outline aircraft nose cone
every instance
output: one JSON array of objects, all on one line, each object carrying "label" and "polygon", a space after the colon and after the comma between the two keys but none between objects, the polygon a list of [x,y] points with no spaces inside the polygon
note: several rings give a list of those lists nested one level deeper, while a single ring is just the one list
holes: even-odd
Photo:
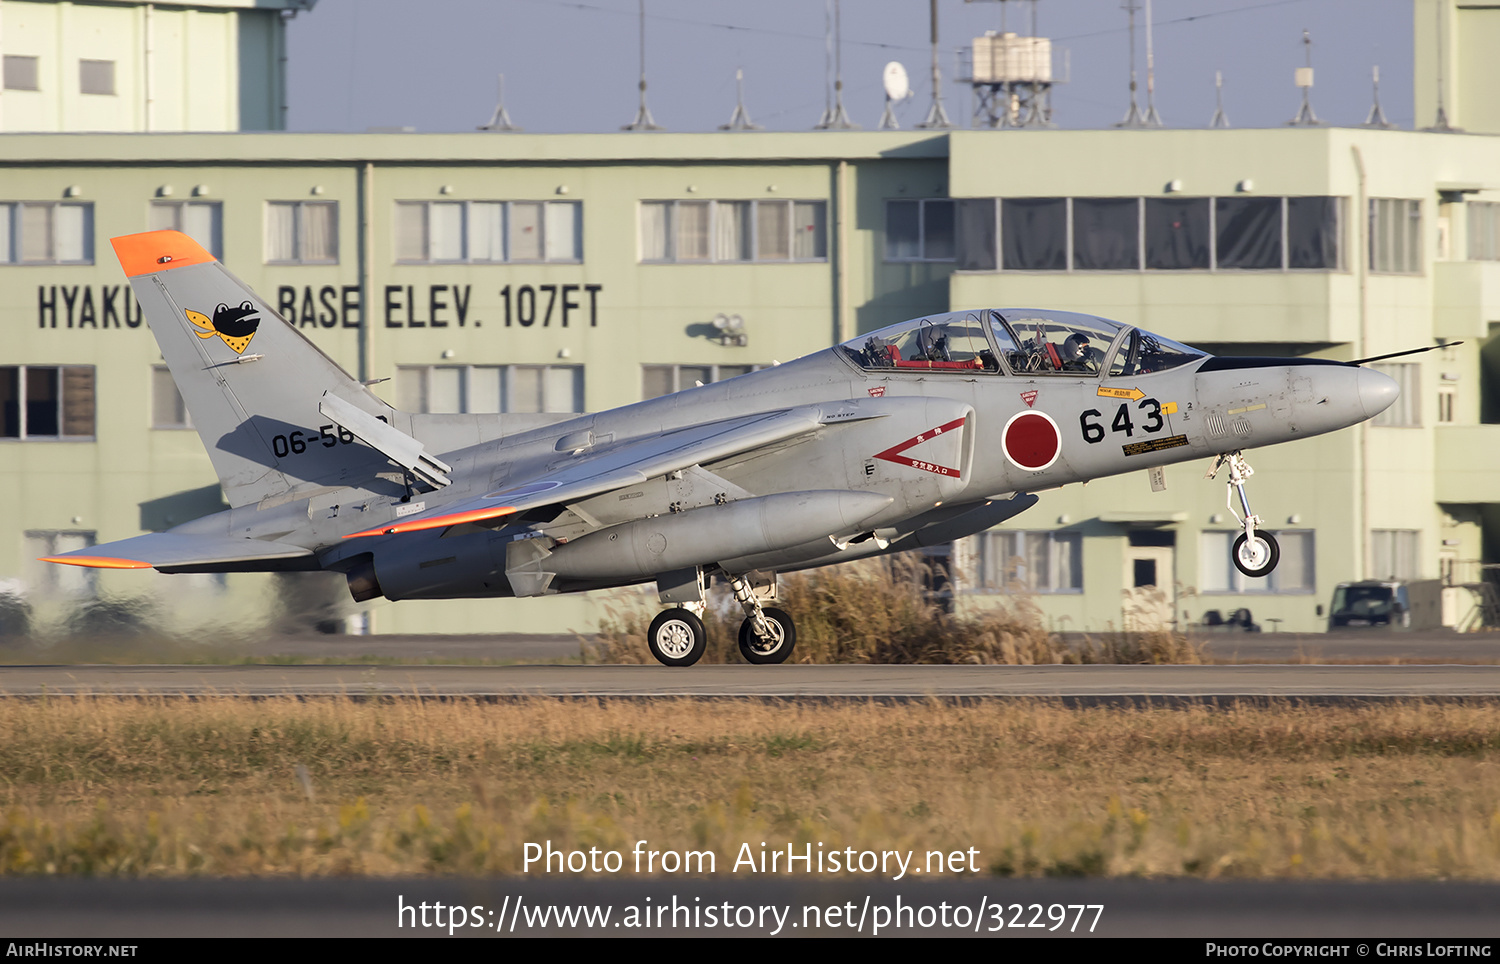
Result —
[{"label": "aircraft nose cone", "polygon": [[1362,407],[1367,418],[1376,416],[1391,406],[1400,394],[1398,383],[1387,375],[1367,368],[1361,368],[1358,373],[1357,379],[1358,393]]}]

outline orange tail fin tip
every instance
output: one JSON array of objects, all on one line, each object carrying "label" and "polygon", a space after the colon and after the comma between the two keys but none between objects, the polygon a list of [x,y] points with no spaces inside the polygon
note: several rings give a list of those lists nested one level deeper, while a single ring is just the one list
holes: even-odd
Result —
[{"label": "orange tail fin tip", "polygon": [[161,230],[112,238],[111,242],[126,277],[132,277],[197,264],[211,263],[218,260],[194,240],[181,232],[170,230]]}]

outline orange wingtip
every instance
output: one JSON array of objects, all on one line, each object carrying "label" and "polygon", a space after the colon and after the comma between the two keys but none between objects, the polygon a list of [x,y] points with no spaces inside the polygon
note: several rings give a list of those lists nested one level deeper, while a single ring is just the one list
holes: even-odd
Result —
[{"label": "orange wingtip", "polygon": [[399,533],[444,527],[504,516],[518,511],[513,507],[497,506],[412,521],[350,534],[343,537],[347,539]]},{"label": "orange wingtip", "polygon": [[196,264],[210,263],[218,260],[194,240],[181,232],[170,230],[161,230],[113,238],[111,242],[126,276],[131,277]]},{"label": "orange wingtip", "polygon": [[94,568],[119,569],[148,569],[153,567],[150,563],[136,560],[108,557],[82,556],[68,556],[66,557],[42,557],[39,561]]}]

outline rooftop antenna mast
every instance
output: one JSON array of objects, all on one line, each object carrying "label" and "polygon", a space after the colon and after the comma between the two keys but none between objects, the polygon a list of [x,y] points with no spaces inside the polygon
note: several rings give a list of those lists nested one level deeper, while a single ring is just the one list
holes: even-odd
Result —
[{"label": "rooftop antenna mast", "polygon": [[1222,96],[1222,71],[1216,71],[1215,77],[1216,95],[1216,109],[1209,124],[1210,128],[1226,129],[1231,126],[1223,109]]},{"label": "rooftop antenna mast", "polygon": [[1365,121],[1361,126],[1368,128],[1389,129],[1395,126],[1386,119],[1379,100],[1379,65],[1372,67],[1373,102],[1372,107]]},{"label": "rooftop antenna mast", "polygon": [[621,129],[631,131],[659,131],[664,129],[655,123],[647,104],[646,94],[647,86],[645,62],[645,23],[644,0],[639,0],[639,53],[640,57],[639,104],[637,113],[632,123]]},{"label": "rooftop antenna mast", "polygon": [[1310,102],[1310,91],[1313,86],[1313,69],[1311,59],[1311,42],[1309,30],[1303,30],[1303,41],[1306,52],[1306,66],[1295,70],[1295,83],[1303,92],[1302,104],[1297,115],[1289,122],[1289,126],[1321,126],[1322,122],[1316,116]]},{"label": "rooftop antenna mast", "polygon": [[834,102],[832,113],[819,123],[816,129],[833,130],[854,130],[860,128],[853,123],[844,106],[842,99],[841,46],[840,0],[833,0],[834,18],[834,63],[835,67]]},{"label": "rooftop antenna mast", "polygon": [[1163,126],[1163,122],[1154,105],[1154,61],[1152,0],[1145,0],[1146,25],[1147,73],[1147,110],[1142,122],[1145,127],[1159,128]]},{"label": "rooftop antenna mast", "polygon": [[763,127],[752,122],[744,105],[743,98],[743,69],[739,68],[736,73],[737,85],[737,105],[728,123],[720,126],[720,130],[733,130],[737,131],[752,130],[762,130]]},{"label": "rooftop antenna mast", "polygon": [[1115,126],[1123,128],[1140,128],[1146,126],[1144,118],[1139,108],[1137,97],[1137,76],[1135,56],[1136,52],[1135,29],[1135,16],[1138,5],[1136,0],[1124,0],[1122,5],[1127,11],[1129,19],[1130,69],[1130,103],[1126,116]]},{"label": "rooftop antenna mast", "polygon": [[491,119],[488,123],[477,128],[479,130],[502,132],[518,132],[524,129],[512,123],[508,115],[504,101],[504,74],[498,74],[498,83],[497,105]]},{"label": "rooftop antenna mast", "polygon": [[932,55],[931,77],[932,81],[932,103],[925,119],[915,126],[924,129],[951,129],[953,125],[947,115],[942,102],[938,44],[939,40],[938,23],[938,7],[937,0],[930,0],[930,27]]},{"label": "rooftop antenna mast", "polygon": [[1444,91],[1445,57],[1446,46],[1444,8],[1448,5],[1444,2],[1434,3],[1437,13],[1437,105],[1434,123],[1424,130],[1431,132],[1450,133],[1462,132],[1462,129],[1451,125],[1446,115]]}]

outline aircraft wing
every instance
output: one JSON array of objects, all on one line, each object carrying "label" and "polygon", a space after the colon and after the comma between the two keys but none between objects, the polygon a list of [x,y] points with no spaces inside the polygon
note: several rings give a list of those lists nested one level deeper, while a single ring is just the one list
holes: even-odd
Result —
[{"label": "aircraft wing", "polygon": [[312,550],[290,544],[240,538],[162,532],[152,533],[43,558],[42,561],[95,568],[128,569],[154,568],[165,571],[201,566],[240,563],[258,563],[281,559],[293,559],[312,556]]},{"label": "aircraft wing", "polygon": [[819,406],[806,406],[701,425],[633,442],[592,455],[520,483],[475,498],[448,503],[389,525],[347,535],[345,539],[406,532],[497,518],[548,505],[573,502],[666,473],[745,452],[814,431],[823,424],[823,412]]}]

